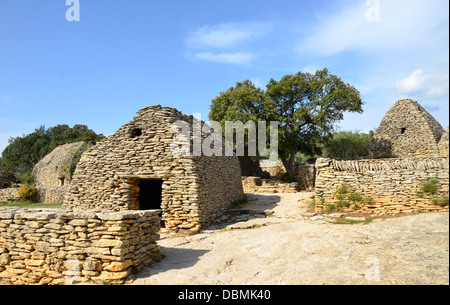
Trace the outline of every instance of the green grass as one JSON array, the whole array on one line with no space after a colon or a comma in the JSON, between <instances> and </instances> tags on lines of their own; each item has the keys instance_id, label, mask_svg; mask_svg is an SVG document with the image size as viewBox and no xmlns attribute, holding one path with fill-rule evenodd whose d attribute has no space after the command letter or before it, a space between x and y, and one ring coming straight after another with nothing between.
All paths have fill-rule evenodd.
<instances>
[{"instance_id":1,"label":"green grass","mask_svg":"<svg viewBox=\"0 0 450 305\"><path fill-rule=\"evenodd\" d=\"M61 203L55 204L35 203L25 202L17 202L11 203L1 202L0 205L0 207L11 207L30 208L61 208L62 206L62 204Z\"/></svg>"},{"instance_id":2,"label":"green grass","mask_svg":"<svg viewBox=\"0 0 450 305\"><path fill-rule=\"evenodd\" d=\"M336 224L340 224L349 225L358 224L360 223L367 224L372 222L372 220L371 218L367 218L364 220L358 220L344 219L340 220L332 221L329 223Z\"/></svg>"}]
</instances>

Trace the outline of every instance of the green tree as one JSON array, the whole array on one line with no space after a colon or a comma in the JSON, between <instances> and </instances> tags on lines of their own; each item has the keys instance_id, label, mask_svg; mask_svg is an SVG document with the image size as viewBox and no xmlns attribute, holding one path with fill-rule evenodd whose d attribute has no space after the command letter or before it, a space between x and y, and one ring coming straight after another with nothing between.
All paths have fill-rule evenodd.
<instances>
[{"instance_id":1,"label":"green tree","mask_svg":"<svg viewBox=\"0 0 450 305\"><path fill-rule=\"evenodd\" d=\"M323 150L323 157L334 158L349 159L353 158L364 157L369 155L369 148L372 138L371 134L361 133L357 131L354 132L350 131L345 132L340 132L335 134L332 139L325 144Z\"/></svg>"},{"instance_id":2,"label":"green tree","mask_svg":"<svg viewBox=\"0 0 450 305\"><path fill-rule=\"evenodd\" d=\"M280 81L270 80L267 86L265 108L269 115L267 119L279 122L279 154L288 174L293 174L293 168L296 152L312 155L321 153L322 144L326 142L331 138L336 123L342 119L345 111L362 113L362 102L359 91L351 85L345 83L338 77L329 73L327 69L318 70L315 74L299 72L294 75L286 75Z\"/></svg>"},{"instance_id":3,"label":"green tree","mask_svg":"<svg viewBox=\"0 0 450 305\"><path fill-rule=\"evenodd\" d=\"M25 174L32 171L36 163L58 146L64 144L82 141L92 142L95 143L104 137L102 134L97 134L84 125L75 125L71 129L68 125L62 124L46 129L43 125L36 129L33 133L9 139L9 144L4 150L1 158L0 169L11 174L19 178Z\"/></svg>"},{"instance_id":4,"label":"green tree","mask_svg":"<svg viewBox=\"0 0 450 305\"><path fill-rule=\"evenodd\" d=\"M315 74L299 72L294 75L286 75L280 81L270 80L265 91L257 88L250 81L238 82L235 87L230 88L212 100L209 118L222 123L226 121L240 120L244 122L252 120L278 121L279 154L288 174L292 176L295 156L298 152L309 155L320 154L322 145L331 138L334 130L335 123L342 119L345 111L362 113L362 102L358 90L352 86L343 82L340 78L329 73L327 69L318 70Z\"/></svg>"},{"instance_id":5,"label":"green tree","mask_svg":"<svg viewBox=\"0 0 450 305\"><path fill-rule=\"evenodd\" d=\"M246 80L242 82L237 82L235 87L230 87L227 91L219 93L221 94L214 99L213 98L210 108L209 119L220 123L224 126L225 121L239 121L246 122L250 120L256 122L264 116L264 100L265 98L264 91L258 88L249 80Z\"/></svg>"},{"instance_id":6,"label":"green tree","mask_svg":"<svg viewBox=\"0 0 450 305\"><path fill-rule=\"evenodd\" d=\"M230 87L226 92L221 92L219 96L212 100L212 103L210 107L209 120L219 122L222 128L223 135L225 135L225 121L239 121L244 123L251 121L257 124L258 120L262 120L266 116L264 113L264 102L265 96L264 91L258 88L249 80L246 80L242 82L237 82L235 87ZM244 128L244 143L247 148L248 142L248 130ZM246 149L244 153L248 153ZM235 136L236 131L233 131Z\"/></svg>"},{"instance_id":7,"label":"green tree","mask_svg":"<svg viewBox=\"0 0 450 305\"><path fill-rule=\"evenodd\" d=\"M2 162L0 166L0 169L13 175L19 177L26 173L31 171L34 165L49 152L50 138L46 131L44 126L41 126L32 133L14 138L10 138L8 142L9 144L4 150L2 154Z\"/></svg>"},{"instance_id":8,"label":"green tree","mask_svg":"<svg viewBox=\"0 0 450 305\"><path fill-rule=\"evenodd\" d=\"M264 112L264 102L265 96L264 91L258 88L249 80L245 80L242 82L237 82L235 87L230 87L227 91L223 92L212 101L210 108L209 119L220 123L224 137L225 135L225 121L240 121L244 123L251 121L256 123L265 117ZM256 156L248 156L248 151L246 148L243 156L239 156L241 171L243 175L255 175L260 176L264 175L260 167ZM244 128L244 146L248 147L248 130ZM236 135L236 131L233 131L233 137ZM258 150L255 154L258 155Z\"/></svg>"}]
</instances>

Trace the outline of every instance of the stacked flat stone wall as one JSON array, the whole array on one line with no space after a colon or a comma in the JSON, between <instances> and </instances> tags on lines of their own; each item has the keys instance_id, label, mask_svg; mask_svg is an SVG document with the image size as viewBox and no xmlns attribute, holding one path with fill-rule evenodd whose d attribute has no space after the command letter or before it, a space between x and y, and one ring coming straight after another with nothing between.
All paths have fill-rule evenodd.
<instances>
[{"instance_id":1,"label":"stacked flat stone wall","mask_svg":"<svg viewBox=\"0 0 450 305\"><path fill-rule=\"evenodd\" d=\"M302 164L296 163L294 169L294 175L297 179L299 183L301 189L306 190L310 190L314 189L315 179L315 168L314 164L307 164L309 163ZM260 165L261 169L269 173L271 177L281 178L286 172L283 164L280 160L275 162L267 160L261 160Z\"/></svg>"},{"instance_id":2,"label":"stacked flat stone wall","mask_svg":"<svg viewBox=\"0 0 450 305\"><path fill-rule=\"evenodd\" d=\"M184 202L184 209L191 213L186 216L187 221L185 225L180 227L194 229L206 226L216 218L224 213L232 203L245 198L241 181L241 174L238 157L212 156L210 157L197 157L195 164L198 169L204 169L197 171L198 183L197 200L189 203Z\"/></svg>"},{"instance_id":3,"label":"stacked flat stone wall","mask_svg":"<svg viewBox=\"0 0 450 305\"><path fill-rule=\"evenodd\" d=\"M295 193L301 191L299 182L286 183L276 179L264 179L259 177L255 177L247 176L249 177L242 176L242 183L245 193Z\"/></svg>"},{"instance_id":4,"label":"stacked flat stone wall","mask_svg":"<svg viewBox=\"0 0 450 305\"><path fill-rule=\"evenodd\" d=\"M22 200L18 193L19 188L7 188L3 189L0 189L0 203L6 202L4 203L20 201Z\"/></svg>"},{"instance_id":5,"label":"stacked flat stone wall","mask_svg":"<svg viewBox=\"0 0 450 305\"><path fill-rule=\"evenodd\" d=\"M301 189L305 189L310 191L314 189L315 183L315 177L316 173L315 166L314 164L297 164L294 169L294 173L300 184Z\"/></svg>"},{"instance_id":6,"label":"stacked flat stone wall","mask_svg":"<svg viewBox=\"0 0 450 305\"><path fill-rule=\"evenodd\" d=\"M441 198L449 196L449 159L434 158L424 159L383 159L353 160L347 161L319 158L316 163L316 174L315 191L316 211L330 211L329 207L337 207L341 204L342 211L353 211L374 214L393 214L414 212L441 211L448 211L448 206L444 207L433 204L432 199L437 197ZM438 194L434 195L420 194L422 185L430 179L437 179L439 186ZM343 202L348 201L348 194L360 194L362 201L352 202L351 206L342 206ZM343 194L339 194L339 190L343 185L349 190Z\"/></svg>"},{"instance_id":7,"label":"stacked flat stone wall","mask_svg":"<svg viewBox=\"0 0 450 305\"><path fill-rule=\"evenodd\" d=\"M272 177L276 177L280 178L282 175L286 173L286 171L282 162L280 161L260 160L260 166L262 170L268 173Z\"/></svg>"},{"instance_id":8,"label":"stacked flat stone wall","mask_svg":"<svg viewBox=\"0 0 450 305\"><path fill-rule=\"evenodd\" d=\"M161 256L160 248L156 243L159 237L160 221L157 210L116 212L101 210L28 209L3 207L0 210L0 283L19 284L71 284L79 282L114 283L122 283L129 274L133 268L141 268Z\"/></svg>"},{"instance_id":9,"label":"stacked flat stone wall","mask_svg":"<svg viewBox=\"0 0 450 305\"><path fill-rule=\"evenodd\" d=\"M47 188L36 188L36 189L38 196L38 200L39 202L43 202L47 204L62 204L67 193L69 189L69 185L63 185L63 186Z\"/></svg>"}]
</instances>

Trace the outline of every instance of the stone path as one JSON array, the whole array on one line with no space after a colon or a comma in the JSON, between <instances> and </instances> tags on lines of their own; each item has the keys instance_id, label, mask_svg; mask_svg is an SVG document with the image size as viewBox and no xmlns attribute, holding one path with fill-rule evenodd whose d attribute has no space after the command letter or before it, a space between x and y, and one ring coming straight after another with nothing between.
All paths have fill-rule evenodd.
<instances>
[{"instance_id":1,"label":"stone path","mask_svg":"<svg viewBox=\"0 0 450 305\"><path fill-rule=\"evenodd\" d=\"M293 194L248 194L248 203L230 212L206 230L192 236L179 236L163 235L159 243L166 258L129 277L128 284L328 284L449 284L449 213L421 214L384 219L376 219L369 223L343 224L334 224L329 221L336 220L328 216L314 215L308 211L311 193L295 193ZM362 220L359 218L350 218L350 220ZM332 217L338 217L343 215L335 214Z\"/></svg>"}]
</instances>

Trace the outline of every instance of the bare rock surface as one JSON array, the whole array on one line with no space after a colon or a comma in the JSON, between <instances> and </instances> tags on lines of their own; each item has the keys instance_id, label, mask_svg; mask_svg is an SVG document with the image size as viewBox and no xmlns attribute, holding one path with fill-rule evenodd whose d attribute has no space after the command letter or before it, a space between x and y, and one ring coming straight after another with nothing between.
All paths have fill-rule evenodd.
<instances>
[{"instance_id":1,"label":"bare rock surface","mask_svg":"<svg viewBox=\"0 0 450 305\"><path fill-rule=\"evenodd\" d=\"M158 243L165 258L149 267L129 277L127 284L214 284L389 284L449 284L449 212L420 214L381 219L375 219L371 222L363 222L361 217L348 216L344 214L316 215L308 208L312 193L275 194L247 194L248 202L225 215L209 227L194 235L181 236L162 234L162 238ZM334 224L335 219L346 220L351 224Z\"/></svg>"}]
</instances>

